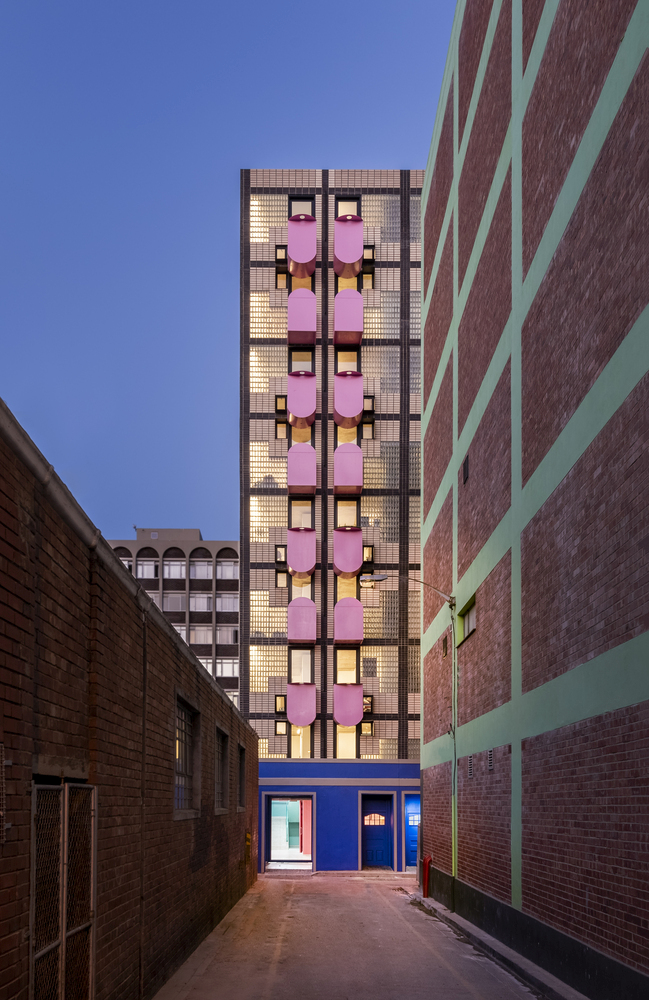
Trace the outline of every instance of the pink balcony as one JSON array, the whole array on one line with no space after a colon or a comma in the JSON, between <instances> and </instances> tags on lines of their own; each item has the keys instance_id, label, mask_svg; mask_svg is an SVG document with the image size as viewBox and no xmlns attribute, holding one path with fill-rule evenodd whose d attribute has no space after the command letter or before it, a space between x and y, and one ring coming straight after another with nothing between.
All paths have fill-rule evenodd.
<instances>
[{"instance_id":1,"label":"pink balcony","mask_svg":"<svg viewBox=\"0 0 649 1000\"><path fill-rule=\"evenodd\" d=\"M363 254L363 220L357 215L346 215L336 219L334 225L334 272L340 277L354 278L361 272Z\"/></svg>"},{"instance_id":2,"label":"pink balcony","mask_svg":"<svg viewBox=\"0 0 649 1000\"><path fill-rule=\"evenodd\" d=\"M364 385L362 373L353 371L336 374L334 378L334 419L336 424L343 427L350 428L358 425L362 417Z\"/></svg>"},{"instance_id":3,"label":"pink balcony","mask_svg":"<svg viewBox=\"0 0 649 1000\"><path fill-rule=\"evenodd\" d=\"M313 372L295 372L288 375L287 386L287 402L288 420L291 425L298 428L305 428L311 425L314 421L316 409L316 377Z\"/></svg>"},{"instance_id":4,"label":"pink balcony","mask_svg":"<svg viewBox=\"0 0 649 1000\"><path fill-rule=\"evenodd\" d=\"M304 278L312 275L315 269L317 249L317 224L315 218L309 215L294 215L288 221L288 246L287 253L289 274L299 278Z\"/></svg>"},{"instance_id":5,"label":"pink balcony","mask_svg":"<svg viewBox=\"0 0 649 1000\"><path fill-rule=\"evenodd\" d=\"M287 562L290 575L295 576L309 576L313 573L316 562L316 531L311 528L292 528L287 530ZM362 539L361 541L361 557L362 555Z\"/></svg>"},{"instance_id":6,"label":"pink balcony","mask_svg":"<svg viewBox=\"0 0 649 1000\"><path fill-rule=\"evenodd\" d=\"M312 724L316 716L316 689L315 684L287 684L287 700L286 704L288 721L293 725L305 727Z\"/></svg>"},{"instance_id":7,"label":"pink balcony","mask_svg":"<svg viewBox=\"0 0 649 1000\"><path fill-rule=\"evenodd\" d=\"M361 343L363 331L363 298L360 292L349 289L344 289L335 296L334 303L334 345L357 345Z\"/></svg>"},{"instance_id":8,"label":"pink balcony","mask_svg":"<svg viewBox=\"0 0 649 1000\"><path fill-rule=\"evenodd\" d=\"M307 289L297 289L288 295L288 344L315 344L317 323L316 318L317 311L315 294Z\"/></svg>"},{"instance_id":9,"label":"pink balcony","mask_svg":"<svg viewBox=\"0 0 649 1000\"><path fill-rule=\"evenodd\" d=\"M356 726L363 718L363 686L359 684L333 684L333 713L335 722L340 725L347 726Z\"/></svg>"},{"instance_id":10,"label":"pink balcony","mask_svg":"<svg viewBox=\"0 0 649 1000\"><path fill-rule=\"evenodd\" d=\"M313 644L316 640L316 606L314 602L306 598L296 598L288 604L288 642Z\"/></svg>"},{"instance_id":11,"label":"pink balcony","mask_svg":"<svg viewBox=\"0 0 649 1000\"><path fill-rule=\"evenodd\" d=\"M343 598L334 605L334 643L346 645L353 644L360 644L364 639L363 616L363 605L356 598ZM290 639L290 617L289 619L289 641ZM289 604L289 615L291 606Z\"/></svg>"},{"instance_id":12,"label":"pink balcony","mask_svg":"<svg viewBox=\"0 0 649 1000\"><path fill-rule=\"evenodd\" d=\"M311 445L303 443L296 443L288 451L287 481L289 495L315 495L317 473L315 449Z\"/></svg>"},{"instance_id":13,"label":"pink balcony","mask_svg":"<svg viewBox=\"0 0 649 1000\"><path fill-rule=\"evenodd\" d=\"M357 495L362 492L363 484L363 456L361 448L357 445L346 443L338 446L334 452L334 495ZM293 449L289 449L289 464L290 462L290 454Z\"/></svg>"},{"instance_id":14,"label":"pink balcony","mask_svg":"<svg viewBox=\"0 0 649 1000\"><path fill-rule=\"evenodd\" d=\"M335 574L347 579L357 575L361 568L363 560L363 544L362 529L357 527L341 527L333 530L333 565Z\"/></svg>"}]
</instances>

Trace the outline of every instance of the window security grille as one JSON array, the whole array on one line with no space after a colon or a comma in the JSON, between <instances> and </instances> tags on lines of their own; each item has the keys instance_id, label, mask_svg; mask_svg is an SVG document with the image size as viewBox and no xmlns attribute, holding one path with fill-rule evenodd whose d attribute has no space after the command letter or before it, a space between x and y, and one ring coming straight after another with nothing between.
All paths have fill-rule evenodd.
<instances>
[{"instance_id":1,"label":"window security grille","mask_svg":"<svg viewBox=\"0 0 649 1000\"><path fill-rule=\"evenodd\" d=\"M175 809L190 809L193 805L193 719L194 714L191 709L178 699L177 705L176 736L175 784Z\"/></svg>"},{"instance_id":2,"label":"window security grille","mask_svg":"<svg viewBox=\"0 0 649 1000\"><path fill-rule=\"evenodd\" d=\"M217 728L216 732L215 755L215 808L219 809L223 809L227 807L227 778L228 756L228 738L227 734Z\"/></svg>"},{"instance_id":3,"label":"window security grille","mask_svg":"<svg viewBox=\"0 0 649 1000\"><path fill-rule=\"evenodd\" d=\"M92 998L94 994L94 949L96 894L96 788L88 785L66 784L62 786L34 786L32 797L32 838L30 940L30 1000L62 1000L69 997Z\"/></svg>"}]
</instances>

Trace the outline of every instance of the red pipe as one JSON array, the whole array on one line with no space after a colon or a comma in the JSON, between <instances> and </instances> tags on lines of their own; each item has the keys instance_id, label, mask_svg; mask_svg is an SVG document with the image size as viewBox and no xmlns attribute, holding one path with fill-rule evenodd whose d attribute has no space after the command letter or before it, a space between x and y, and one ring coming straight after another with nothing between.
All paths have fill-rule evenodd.
<instances>
[{"instance_id":1,"label":"red pipe","mask_svg":"<svg viewBox=\"0 0 649 1000\"><path fill-rule=\"evenodd\" d=\"M429 871L432 860L432 855L426 855L423 859L422 891L422 898L428 898L429 875Z\"/></svg>"}]
</instances>

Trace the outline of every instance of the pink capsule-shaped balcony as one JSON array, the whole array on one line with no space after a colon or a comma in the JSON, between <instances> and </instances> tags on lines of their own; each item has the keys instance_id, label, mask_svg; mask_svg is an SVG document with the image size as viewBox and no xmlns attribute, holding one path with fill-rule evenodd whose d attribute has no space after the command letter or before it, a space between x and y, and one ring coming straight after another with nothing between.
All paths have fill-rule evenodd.
<instances>
[{"instance_id":1,"label":"pink capsule-shaped balcony","mask_svg":"<svg viewBox=\"0 0 649 1000\"><path fill-rule=\"evenodd\" d=\"M363 605L356 598L343 598L334 605L334 644L358 644L362 642L364 637L363 616ZM289 619L289 641L290 639L290 617ZM289 604L289 615L291 606Z\"/></svg>"},{"instance_id":2,"label":"pink capsule-shaped balcony","mask_svg":"<svg viewBox=\"0 0 649 1000\"><path fill-rule=\"evenodd\" d=\"M342 289L334 298L334 345L357 345L361 343L363 331L363 298L361 293L352 289Z\"/></svg>"},{"instance_id":3,"label":"pink capsule-shaped balcony","mask_svg":"<svg viewBox=\"0 0 649 1000\"><path fill-rule=\"evenodd\" d=\"M314 344L316 339L317 319L316 294L309 290L300 288L290 293L288 297L288 344Z\"/></svg>"},{"instance_id":4,"label":"pink capsule-shaped balcony","mask_svg":"<svg viewBox=\"0 0 649 1000\"><path fill-rule=\"evenodd\" d=\"M317 250L317 224L315 218L310 215L295 215L288 219L288 244L287 253L289 273L295 277L304 278L312 275L315 269Z\"/></svg>"},{"instance_id":5,"label":"pink capsule-shaped balcony","mask_svg":"<svg viewBox=\"0 0 649 1000\"><path fill-rule=\"evenodd\" d=\"M362 492L363 484L363 456L361 448L357 445L347 443L338 446L334 452L334 495L357 495Z\"/></svg>"},{"instance_id":6,"label":"pink capsule-shaped balcony","mask_svg":"<svg viewBox=\"0 0 649 1000\"><path fill-rule=\"evenodd\" d=\"M356 427L362 418L363 410L364 380L361 372L350 371L336 374L334 378L334 420L337 425L347 428Z\"/></svg>"},{"instance_id":7,"label":"pink capsule-shaped balcony","mask_svg":"<svg viewBox=\"0 0 649 1000\"><path fill-rule=\"evenodd\" d=\"M287 561L289 574L293 576L308 576L313 573L316 562L316 531L311 528L292 528L287 530ZM362 554L362 541L361 543L361 556Z\"/></svg>"},{"instance_id":8,"label":"pink capsule-shaped balcony","mask_svg":"<svg viewBox=\"0 0 649 1000\"><path fill-rule=\"evenodd\" d=\"M311 372L304 371L289 373L287 381L287 402L288 420L291 425L298 428L305 428L311 425L314 421L316 409L316 375Z\"/></svg>"},{"instance_id":9,"label":"pink capsule-shaped balcony","mask_svg":"<svg viewBox=\"0 0 649 1000\"><path fill-rule=\"evenodd\" d=\"M303 443L296 443L288 450L287 463L287 482L289 495L315 495L317 474L316 451L311 445Z\"/></svg>"},{"instance_id":10,"label":"pink capsule-shaped balcony","mask_svg":"<svg viewBox=\"0 0 649 1000\"><path fill-rule=\"evenodd\" d=\"M333 713L335 722L340 725L347 726L354 726L363 720L363 686L359 684L333 684Z\"/></svg>"},{"instance_id":11,"label":"pink capsule-shaped balcony","mask_svg":"<svg viewBox=\"0 0 649 1000\"><path fill-rule=\"evenodd\" d=\"M347 579L357 575L361 568L363 560L363 544L362 529L358 527L341 527L333 530L333 565L335 574Z\"/></svg>"},{"instance_id":12,"label":"pink capsule-shaped balcony","mask_svg":"<svg viewBox=\"0 0 649 1000\"><path fill-rule=\"evenodd\" d=\"M289 643L304 643L313 644L316 640L316 604L307 598L296 598L288 604L288 619L287 634Z\"/></svg>"},{"instance_id":13,"label":"pink capsule-shaped balcony","mask_svg":"<svg viewBox=\"0 0 649 1000\"><path fill-rule=\"evenodd\" d=\"M363 256L363 221L358 215L343 215L336 219L334 225L334 272L340 277L354 278L361 272Z\"/></svg>"},{"instance_id":14,"label":"pink capsule-shaped balcony","mask_svg":"<svg viewBox=\"0 0 649 1000\"><path fill-rule=\"evenodd\" d=\"M316 718L316 689L315 684L287 684L287 699L286 703L288 720L292 725L301 726L310 726Z\"/></svg>"}]
</instances>

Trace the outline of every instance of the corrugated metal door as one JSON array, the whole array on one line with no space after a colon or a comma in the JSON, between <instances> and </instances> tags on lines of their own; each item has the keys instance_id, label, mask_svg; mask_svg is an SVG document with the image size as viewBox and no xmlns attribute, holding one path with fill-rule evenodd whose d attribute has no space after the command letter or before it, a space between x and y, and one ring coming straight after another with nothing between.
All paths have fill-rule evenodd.
<instances>
[{"instance_id":1,"label":"corrugated metal door","mask_svg":"<svg viewBox=\"0 0 649 1000\"><path fill-rule=\"evenodd\" d=\"M32 872L30 926L30 1000L92 1000L94 975L94 938L96 883L96 788L83 784L66 784L62 786L34 786L32 801Z\"/></svg>"}]
</instances>

